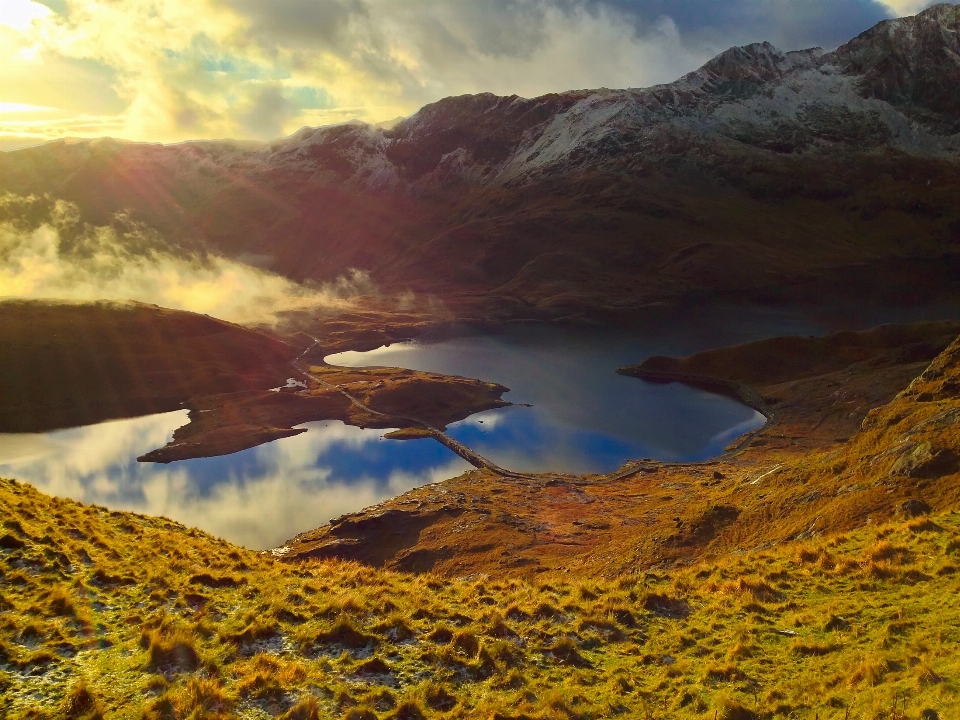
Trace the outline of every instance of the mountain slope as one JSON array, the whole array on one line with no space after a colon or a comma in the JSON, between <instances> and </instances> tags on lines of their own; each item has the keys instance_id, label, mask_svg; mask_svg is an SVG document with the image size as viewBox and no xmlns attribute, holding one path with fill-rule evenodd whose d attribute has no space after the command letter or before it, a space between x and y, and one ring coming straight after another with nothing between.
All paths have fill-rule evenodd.
<instances>
[{"instance_id":1,"label":"mountain slope","mask_svg":"<svg viewBox=\"0 0 960 720\"><path fill-rule=\"evenodd\" d=\"M287 138L259 146L209 141L166 146L103 140L56 143L0 154L0 190L19 195L47 193L78 204L86 221L103 223L122 210L180 242L258 260L294 278L332 278L351 266L366 269L386 289L426 291L478 303L494 315L559 315L583 312L626 312L650 302L687 300L720 293L733 300L805 300L846 293L849 284L883 287L884 301L907 302L957 296L960 243L960 7L943 4L910 18L884 22L829 54L816 49L784 53L766 43L733 48L676 82L647 89L579 91L528 99L487 94L449 98L430 105L388 131L361 124L304 129Z\"/></svg>"}]
</instances>

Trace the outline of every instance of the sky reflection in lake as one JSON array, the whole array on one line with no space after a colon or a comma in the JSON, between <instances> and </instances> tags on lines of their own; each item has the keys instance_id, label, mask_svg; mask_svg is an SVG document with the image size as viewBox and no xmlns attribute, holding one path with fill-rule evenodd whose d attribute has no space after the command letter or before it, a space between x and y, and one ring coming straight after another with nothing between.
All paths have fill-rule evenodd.
<instances>
[{"instance_id":1,"label":"sky reflection in lake","mask_svg":"<svg viewBox=\"0 0 960 720\"><path fill-rule=\"evenodd\" d=\"M491 333L468 335L431 343L399 343L365 353L349 352L328 356L329 363L351 366L376 365L395 366L498 381L512 389L504 398L516 403L529 403L533 407L511 407L476 415L450 426L449 434L503 467L521 471L591 473L616 471L628 459L699 460L718 455L735 437L763 425L764 416L732 399L677 384L654 384L615 374L617 368L673 348L665 338L579 327L525 325Z\"/></svg>"},{"instance_id":2,"label":"sky reflection in lake","mask_svg":"<svg viewBox=\"0 0 960 720\"><path fill-rule=\"evenodd\" d=\"M166 465L137 462L136 457L166 443L187 418L186 410L40 434L0 435L0 476L27 481L45 493L118 509L168 517L190 526L195 526L236 543L258 549L277 546L296 533L317 527L331 518L367 507L417 486L455 476L471 466L434 440L385 441L382 430L364 430L333 421L307 423L308 432L227 456L177 462Z\"/></svg>"}]
</instances>

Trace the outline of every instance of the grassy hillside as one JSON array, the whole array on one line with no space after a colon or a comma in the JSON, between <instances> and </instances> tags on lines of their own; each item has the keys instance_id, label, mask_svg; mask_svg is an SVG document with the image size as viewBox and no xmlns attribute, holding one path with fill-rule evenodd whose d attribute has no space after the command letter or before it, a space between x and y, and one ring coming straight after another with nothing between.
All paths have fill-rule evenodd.
<instances>
[{"instance_id":1,"label":"grassy hillside","mask_svg":"<svg viewBox=\"0 0 960 720\"><path fill-rule=\"evenodd\" d=\"M451 717L512 718L718 717L888 717L895 701L906 717L951 718L960 703L960 624L960 514L915 519L660 572L627 572L607 581L548 574L532 582L475 577L453 579L392 573L336 561L285 564L160 518L151 518L50 498L21 483L0 481L3 527L0 533L0 715L9 718L389 718Z\"/></svg>"}]
</instances>

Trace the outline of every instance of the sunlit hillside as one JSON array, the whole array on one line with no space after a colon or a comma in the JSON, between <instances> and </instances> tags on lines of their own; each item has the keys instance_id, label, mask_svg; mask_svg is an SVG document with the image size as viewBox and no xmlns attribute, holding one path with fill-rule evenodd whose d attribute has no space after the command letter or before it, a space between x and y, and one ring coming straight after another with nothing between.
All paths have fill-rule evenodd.
<instances>
[{"instance_id":1,"label":"sunlit hillside","mask_svg":"<svg viewBox=\"0 0 960 720\"><path fill-rule=\"evenodd\" d=\"M534 582L478 577L454 579L396 574L335 561L288 565L166 521L50 499L21 484L3 480L2 594L2 712L12 718L95 718L342 717L350 719L444 717L509 718L702 717L717 711L722 718L777 717L888 717L894 702L905 717L950 718L960 699L960 665L953 649L960 640L960 514L920 518L665 571L627 573L611 581L544 576Z\"/></svg>"}]
</instances>

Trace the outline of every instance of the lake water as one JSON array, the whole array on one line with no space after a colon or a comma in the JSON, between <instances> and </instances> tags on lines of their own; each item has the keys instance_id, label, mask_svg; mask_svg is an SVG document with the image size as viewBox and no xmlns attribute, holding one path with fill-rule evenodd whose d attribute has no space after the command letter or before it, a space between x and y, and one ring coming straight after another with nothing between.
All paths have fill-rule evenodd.
<instances>
[{"instance_id":1,"label":"lake water","mask_svg":"<svg viewBox=\"0 0 960 720\"><path fill-rule=\"evenodd\" d=\"M307 423L308 432L226 456L159 464L137 462L137 456L168 443L174 430L187 422L186 410L39 434L0 435L0 476L26 481L46 493L90 503L157 516L165 516L257 550L277 546L297 533L320 525L331 518L378 503L421 485L449 478L472 467L433 439L399 441L383 439L384 430L365 430L334 421Z\"/></svg>"},{"instance_id":2,"label":"lake water","mask_svg":"<svg viewBox=\"0 0 960 720\"><path fill-rule=\"evenodd\" d=\"M655 385L614 374L615 369L656 354L678 355L776 334L813 334L834 329L838 324L829 319L811 320L777 312L720 317L713 311L674 320L667 316L641 330L612 332L580 327L522 325L430 343L403 343L365 353L343 353L328 360L345 365L390 365L435 371L499 382L511 388L506 399L534 407L510 407L477 414L448 428L451 435L505 468L575 473L615 471L625 460L646 457L668 460L701 459L720 453L736 436L763 424L760 415L730 399L677 385ZM135 458L170 441L173 431L187 421L186 410L40 434L0 435L0 475L27 481L46 493L120 509L165 516L253 548L268 548L339 515L366 507L421 485L455 476L471 466L433 439L385 440L385 430L364 430L333 421L308 423L308 432L227 456L162 464L138 463Z\"/></svg>"},{"instance_id":3,"label":"lake water","mask_svg":"<svg viewBox=\"0 0 960 720\"><path fill-rule=\"evenodd\" d=\"M653 343L635 335L588 328L518 325L484 333L431 342L400 343L367 352L345 352L325 358L331 365L401 367L497 381L512 389L503 397L519 405L481 413L449 426L448 434L504 468L530 472L603 473L614 471L630 459L701 460L718 455L735 437L764 425L764 416L732 399L677 384L655 384L616 374L617 368L650 356Z\"/></svg>"}]
</instances>

